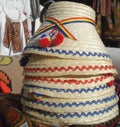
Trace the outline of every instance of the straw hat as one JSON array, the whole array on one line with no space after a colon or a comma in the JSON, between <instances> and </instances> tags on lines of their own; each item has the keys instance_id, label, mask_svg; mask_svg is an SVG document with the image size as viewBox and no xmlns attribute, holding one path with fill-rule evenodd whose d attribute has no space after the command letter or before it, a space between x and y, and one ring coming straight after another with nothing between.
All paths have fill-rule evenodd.
<instances>
[{"instance_id":1,"label":"straw hat","mask_svg":"<svg viewBox=\"0 0 120 127\"><path fill-rule=\"evenodd\" d=\"M102 123L110 120L116 116L118 115L118 109L117 104L114 104L110 106L102 109L100 110L97 109L97 110L90 112L92 111L86 112L81 112L67 113L63 112L65 113L62 113L46 112L42 110L37 110L33 108L24 107L25 111L26 114L29 115L29 116L32 120L37 121L41 123L54 126L57 125L74 125L78 124L85 125L90 125L90 124L92 125Z\"/></svg>"},{"instance_id":2,"label":"straw hat","mask_svg":"<svg viewBox=\"0 0 120 127\"><path fill-rule=\"evenodd\" d=\"M113 92L114 87L110 87L112 88L106 90L106 93L105 92L104 93L105 89L103 91L101 95L98 91L98 94L96 94L93 90L94 95L93 97L91 93L89 93L89 97L87 96L83 96L86 95L82 92L81 96L78 98L69 98L69 95L68 98L58 97L53 97L44 96L41 92L41 97L40 95L35 97L35 95L34 97L31 91L31 93L26 91L23 96L22 101L23 104L28 107L40 110L49 111L47 112L64 113L62 112L70 113L79 112L79 113L83 111L86 112L91 112L95 110L100 110L104 108L106 108L112 105L112 104L116 104L118 100L118 98L115 92L113 94L112 90ZM87 95L88 95L87 91L86 94ZM112 92L112 95L111 93Z\"/></svg>"},{"instance_id":3,"label":"straw hat","mask_svg":"<svg viewBox=\"0 0 120 127\"><path fill-rule=\"evenodd\" d=\"M110 73L114 75L118 74L117 73L116 69L113 65L111 61L103 60L92 60L92 61L88 59L83 60L75 59L76 60L70 59L60 59L56 58L44 57L44 58L37 54L38 55L31 55L33 56L29 58L29 63L28 61L27 66L24 67L24 75L41 76L48 76L52 77L57 76L66 76L71 75L75 77L77 77L79 75L91 75L91 76Z\"/></svg>"},{"instance_id":4,"label":"straw hat","mask_svg":"<svg viewBox=\"0 0 120 127\"><path fill-rule=\"evenodd\" d=\"M38 76L38 80L33 77L32 78L33 81L30 82L29 80L25 82L24 80L24 87L23 85L24 92L28 92L33 94L33 96L37 98L43 96L53 97L64 98L82 98L84 95L84 98L88 99L88 95L91 98L101 96L106 93L112 91L110 92L114 91L114 87L108 85L113 82L110 81L113 81L112 77L107 77L107 78L102 80L101 75L101 77L97 77L82 79L68 78L60 79L59 77L58 81L59 79L58 83L56 78L55 78L50 80L48 77L48 80L43 78L40 81ZM90 82L91 80L91 83L81 84L82 80L84 83L86 79L87 82ZM66 82L63 86L63 82L66 81ZM80 84L75 84L78 82ZM102 81L99 80L101 79ZM93 83L96 82L98 83ZM51 81L53 80L53 82ZM56 79L56 83L55 81ZM71 85L70 83L71 81ZM102 95L101 93L102 91Z\"/></svg>"},{"instance_id":5,"label":"straw hat","mask_svg":"<svg viewBox=\"0 0 120 127\"><path fill-rule=\"evenodd\" d=\"M31 39L29 44L24 49L23 56L29 55L29 59L24 67L23 76L24 74L23 87L23 96L21 101L25 110L25 114L30 116L31 119L49 125L72 125L76 124L83 125L89 125L102 123L111 120L119 114L118 107L118 98L115 91L115 87L113 85L114 77L117 73L116 69L113 65L110 57L107 51L96 30L95 23L95 13L93 9L83 4L65 1L51 3L47 11L46 19L40 27L35 36Z\"/></svg>"},{"instance_id":6,"label":"straw hat","mask_svg":"<svg viewBox=\"0 0 120 127\"><path fill-rule=\"evenodd\" d=\"M95 13L93 9L87 5L75 3L73 2L71 3L67 1L63 1L61 2L56 2L54 3L48 8L46 16L46 20L40 27L35 36L35 37L30 40L30 45L26 46L24 53L30 53L43 55L50 56L55 56L60 58L81 59L97 59L95 60L101 59L110 60L110 57L103 44L98 34L97 33L95 26ZM60 35L59 38L64 40L59 44L53 44L52 42L56 36L55 37L53 36L60 33L62 33L63 37L62 39ZM44 40L45 45L41 44L44 39L46 36L45 40L46 39L50 40L51 45L49 47L46 40L46 44Z\"/></svg>"}]
</instances>

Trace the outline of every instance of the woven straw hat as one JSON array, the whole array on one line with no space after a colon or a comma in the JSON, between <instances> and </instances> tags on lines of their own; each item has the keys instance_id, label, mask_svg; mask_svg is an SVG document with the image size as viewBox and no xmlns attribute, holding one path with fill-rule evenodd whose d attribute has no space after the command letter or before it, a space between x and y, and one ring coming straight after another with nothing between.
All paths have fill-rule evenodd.
<instances>
[{"instance_id":1,"label":"woven straw hat","mask_svg":"<svg viewBox=\"0 0 120 127\"><path fill-rule=\"evenodd\" d=\"M92 60L92 61L88 59L82 60L77 59L73 60L74 59L65 59L51 58L50 56L46 58L45 56L44 58L37 54L38 55L31 55L33 56L29 58L29 62L28 62L26 67L24 69L24 75L41 76L50 76L48 77L63 76L63 75L66 76L71 75L75 77L77 77L79 75L83 76L88 75L94 76L95 75L106 74L110 73L114 75L118 74L117 73L116 69L113 65L111 61L101 60Z\"/></svg>"},{"instance_id":2,"label":"woven straw hat","mask_svg":"<svg viewBox=\"0 0 120 127\"><path fill-rule=\"evenodd\" d=\"M88 78L53 78L47 78L35 77L33 76L29 77L25 76L26 80L23 81L24 85L24 92L34 93L32 94L37 98L41 97L42 96L54 97L63 98L84 98L88 99L88 94L90 98L94 98L110 92L114 91L114 87L111 86L110 88L109 83L114 80L112 76L106 75L107 76L103 75L105 76L100 76ZM102 91L102 94L101 93Z\"/></svg>"},{"instance_id":3,"label":"woven straw hat","mask_svg":"<svg viewBox=\"0 0 120 127\"><path fill-rule=\"evenodd\" d=\"M95 13L93 9L92 8L85 5L72 2L72 3L65 1L63 2L56 2L52 4L51 5L48 9L47 11L46 18L45 22L42 24L37 32L35 37L30 40L30 45L26 46L24 53L31 53L43 55L52 56L62 58L82 59L97 59L95 60L101 59L110 60L110 57L103 44L96 30L95 25ZM51 32L54 36L54 31L57 33L56 31L60 31L64 37L64 39L62 43L58 45L45 47L40 46L39 42L43 40L41 36L45 36L46 35L51 40L52 37Z\"/></svg>"},{"instance_id":4,"label":"woven straw hat","mask_svg":"<svg viewBox=\"0 0 120 127\"><path fill-rule=\"evenodd\" d=\"M80 125L78 124L85 125L92 125L102 123L110 120L116 116L118 115L118 109L117 105L111 105L110 107L104 108L100 110L97 109L97 112L96 110L92 112L82 112L66 113L62 113L46 112L42 110L37 110L33 108L24 107L25 111L25 112L32 120L37 121L41 123L54 126L63 125ZM105 113L106 112L108 113Z\"/></svg>"},{"instance_id":5,"label":"woven straw hat","mask_svg":"<svg viewBox=\"0 0 120 127\"><path fill-rule=\"evenodd\" d=\"M29 45L26 46L23 55L30 55L29 60L24 67L23 76L24 74L23 87L23 96L21 101L25 110L26 115L29 115L32 120L38 121L45 124L52 125L71 125L75 124L84 125L89 125L102 123L110 120L119 115L117 101L118 103L118 98L115 91L115 87L113 86L114 76L118 73L113 65L110 57L107 51L96 30L95 23L95 13L93 9L83 4L65 1L55 2L50 5L47 11L46 18L34 37L30 41Z\"/></svg>"},{"instance_id":6,"label":"woven straw hat","mask_svg":"<svg viewBox=\"0 0 120 127\"><path fill-rule=\"evenodd\" d=\"M100 93L96 94L93 90L94 96L94 98L90 92L89 97L87 96L83 96L85 95L84 93L86 92L82 92L81 96L78 98L69 98L70 94L67 98L58 97L60 98L54 97L40 96L33 96L33 94L30 94L30 92L27 93L27 90L23 96L25 96L22 99L22 103L26 106L32 108L40 110L43 110L49 112L62 113L64 112L69 113L80 112L85 111L83 112L88 112L96 110L100 110L108 107L118 102L118 98L114 91L114 93L111 91L113 91L114 87L110 87L112 88L106 90L106 93L105 92L104 93L105 89L103 91L101 95ZM87 95L88 95L87 91L86 94ZM79 94L78 92L77 94ZM37 90L36 91L37 93ZM111 93L112 92L112 95ZM39 101L36 101L37 100Z\"/></svg>"}]
</instances>

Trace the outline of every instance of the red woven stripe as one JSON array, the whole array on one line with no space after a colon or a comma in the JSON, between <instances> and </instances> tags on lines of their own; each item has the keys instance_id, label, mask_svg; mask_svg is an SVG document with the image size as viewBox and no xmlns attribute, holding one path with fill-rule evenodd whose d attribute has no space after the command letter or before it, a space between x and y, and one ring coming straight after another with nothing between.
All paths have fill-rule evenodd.
<instances>
[{"instance_id":1,"label":"red woven stripe","mask_svg":"<svg viewBox=\"0 0 120 127\"><path fill-rule=\"evenodd\" d=\"M100 81L102 81L108 78L112 77L112 75L102 75L101 77L97 77L92 79L86 80L88 79L83 80L69 79L68 80L66 79L64 80L52 78L40 77L25 76L24 80L26 80L30 81L28 80L32 81L30 80L37 82L39 81L44 82L48 82L48 84L51 83L57 84L60 83L61 85L65 85L66 83L69 84L69 85L74 83L76 85L84 85L88 83L96 83Z\"/></svg>"},{"instance_id":2,"label":"red woven stripe","mask_svg":"<svg viewBox=\"0 0 120 127\"><path fill-rule=\"evenodd\" d=\"M61 68L57 67L51 68L52 67L44 68L24 68L24 71L27 72L55 72L60 71L58 72L62 71L66 71L64 72L71 71L81 71L88 70L86 71L95 70L108 70L115 69L115 67L111 65L102 66L104 65L99 66L95 65L97 66L93 66L89 65L91 66L84 66L80 67L78 66L74 67L70 66L65 68L66 67L59 67Z\"/></svg>"}]
</instances>

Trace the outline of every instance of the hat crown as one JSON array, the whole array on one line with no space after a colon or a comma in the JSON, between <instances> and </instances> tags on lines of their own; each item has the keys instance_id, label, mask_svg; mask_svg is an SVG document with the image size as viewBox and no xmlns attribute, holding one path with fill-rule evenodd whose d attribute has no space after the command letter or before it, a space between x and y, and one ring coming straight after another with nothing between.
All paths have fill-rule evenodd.
<instances>
[{"instance_id":1,"label":"hat crown","mask_svg":"<svg viewBox=\"0 0 120 127\"><path fill-rule=\"evenodd\" d=\"M29 45L25 47L24 53L33 53L41 55L50 56L55 56L60 58L85 59L101 59L111 61L110 57L100 37L97 32L95 25L95 12L92 8L87 5L79 3L65 1L61 1L59 2L53 2L49 7L45 16L46 18L44 22L41 25L36 35L31 41ZM56 45L49 46L43 47L38 43L43 39L44 41L44 38L42 38L42 35L45 34L47 39L51 41L54 34L53 30L57 29L55 33L60 32L64 35L64 39L63 42L56 46ZM45 41L45 44L47 44L47 41Z\"/></svg>"},{"instance_id":2,"label":"hat crown","mask_svg":"<svg viewBox=\"0 0 120 127\"><path fill-rule=\"evenodd\" d=\"M72 2L66 1L62 2L64 1L59 1L61 2L55 2L50 5L47 11L47 12L46 16L50 16L58 19L60 19L58 20L72 17L83 17L92 18L90 19L95 20L95 11L90 7L84 4Z\"/></svg>"}]
</instances>

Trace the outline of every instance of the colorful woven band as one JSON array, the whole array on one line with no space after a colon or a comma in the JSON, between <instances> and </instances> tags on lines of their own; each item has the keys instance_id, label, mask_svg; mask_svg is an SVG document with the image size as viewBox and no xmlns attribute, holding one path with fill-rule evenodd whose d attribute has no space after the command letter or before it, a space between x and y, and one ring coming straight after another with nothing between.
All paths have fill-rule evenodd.
<instances>
[{"instance_id":1,"label":"colorful woven band","mask_svg":"<svg viewBox=\"0 0 120 127\"><path fill-rule=\"evenodd\" d=\"M69 38L75 40L77 40L67 29L64 25L72 23L81 23L86 22L84 23L89 23L95 26L95 21L89 18L85 17L78 17L68 18L60 21L52 17L48 17L46 18L46 22L48 22L53 23L39 30L34 37L38 35L39 34L43 33L53 28L53 27L57 27L63 34L64 35Z\"/></svg>"}]
</instances>

